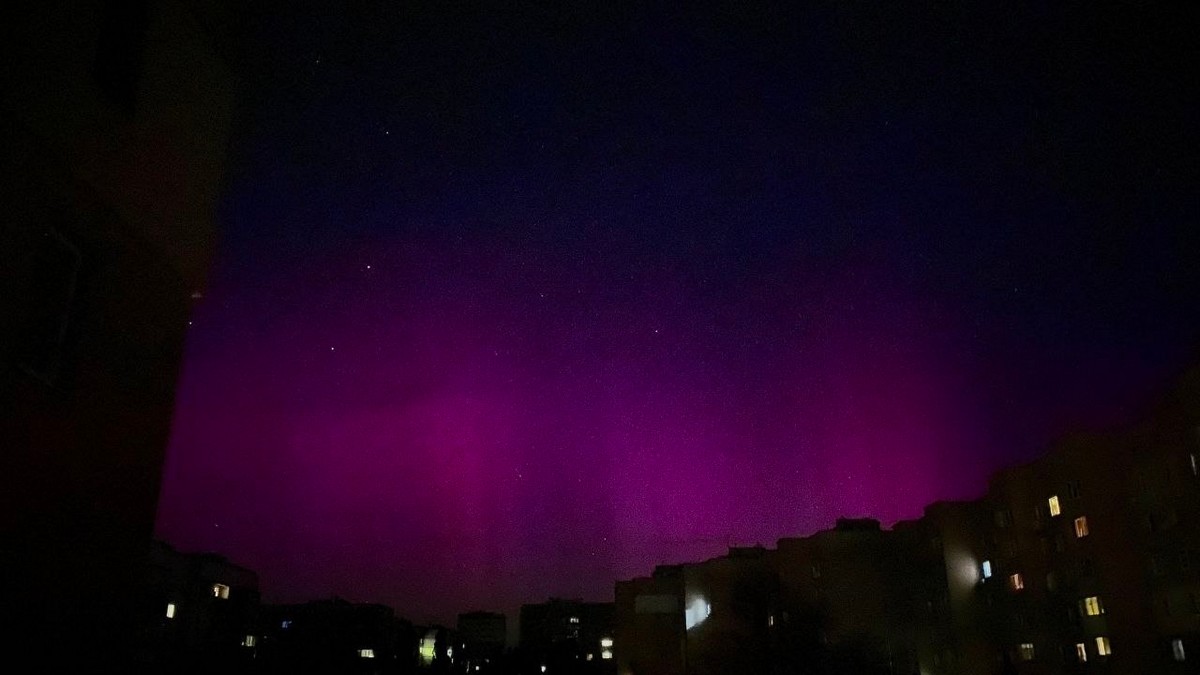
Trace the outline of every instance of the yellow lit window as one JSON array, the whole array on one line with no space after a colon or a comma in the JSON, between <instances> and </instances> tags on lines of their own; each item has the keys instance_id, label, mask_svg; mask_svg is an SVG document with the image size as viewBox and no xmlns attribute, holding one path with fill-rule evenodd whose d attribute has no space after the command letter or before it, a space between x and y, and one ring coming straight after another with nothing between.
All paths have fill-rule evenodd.
<instances>
[{"instance_id":1,"label":"yellow lit window","mask_svg":"<svg viewBox=\"0 0 1200 675\"><path fill-rule=\"evenodd\" d=\"M1088 536L1089 533L1087 519L1085 515L1074 519L1074 525L1076 537L1080 538Z\"/></svg>"},{"instance_id":2,"label":"yellow lit window","mask_svg":"<svg viewBox=\"0 0 1200 675\"><path fill-rule=\"evenodd\" d=\"M246 635L242 641L242 645L246 647L254 647L256 644L256 636L252 635Z\"/></svg>"},{"instance_id":3,"label":"yellow lit window","mask_svg":"<svg viewBox=\"0 0 1200 675\"><path fill-rule=\"evenodd\" d=\"M1111 647L1108 638L1103 636L1100 636L1095 638L1098 656L1106 656L1111 654Z\"/></svg>"},{"instance_id":4,"label":"yellow lit window","mask_svg":"<svg viewBox=\"0 0 1200 675\"><path fill-rule=\"evenodd\" d=\"M1023 578L1020 573L1016 573L1009 576L1009 584L1013 591L1018 591L1024 588Z\"/></svg>"},{"instance_id":5,"label":"yellow lit window","mask_svg":"<svg viewBox=\"0 0 1200 675\"><path fill-rule=\"evenodd\" d=\"M1083 663L1087 661L1087 651L1085 643L1077 643L1075 644L1077 658L1079 662Z\"/></svg>"},{"instance_id":6,"label":"yellow lit window","mask_svg":"<svg viewBox=\"0 0 1200 675\"><path fill-rule=\"evenodd\" d=\"M217 583L212 585L212 593L213 597L221 599L229 599L230 588L228 585Z\"/></svg>"},{"instance_id":7,"label":"yellow lit window","mask_svg":"<svg viewBox=\"0 0 1200 675\"><path fill-rule=\"evenodd\" d=\"M1091 596L1086 598L1082 601L1084 612L1087 616L1097 616L1104 613L1104 609L1101 601L1098 596Z\"/></svg>"},{"instance_id":8,"label":"yellow lit window","mask_svg":"<svg viewBox=\"0 0 1200 675\"><path fill-rule=\"evenodd\" d=\"M1048 500L1049 512L1052 517L1061 515L1061 511L1059 499L1057 495L1053 495Z\"/></svg>"}]
</instances>

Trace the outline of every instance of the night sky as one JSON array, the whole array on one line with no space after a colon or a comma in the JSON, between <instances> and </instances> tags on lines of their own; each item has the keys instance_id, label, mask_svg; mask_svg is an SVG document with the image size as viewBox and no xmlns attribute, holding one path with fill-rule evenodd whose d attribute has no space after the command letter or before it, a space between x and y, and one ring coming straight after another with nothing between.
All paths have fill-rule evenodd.
<instances>
[{"instance_id":1,"label":"night sky","mask_svg":"<svg viewBox=\"0 0 1200 675\"><path fill-rule=\"evenodd\" d=\"M573 9L517 13L431 13L384 2L350 11L322 2L320 10L242 11L233 24L243 108L231 147L228 189L218 212L223 237L190 327L158 519L159 536L186 550L215 550L259 572L268 602L339 596L389 604L411 619L452 621L458 611L514 608L552 595L611 601L613 580L648 573L656 563L692 560L831 526L836 517L915 518L931 500L977 497L994 469L1041 454L1057 436L1128 421L1194 354L1200 332L1196 170L1199 56L1190 22L1156 9L987 9L905 3L837 3L783 12Z\"/></svg>"}]
</instances>

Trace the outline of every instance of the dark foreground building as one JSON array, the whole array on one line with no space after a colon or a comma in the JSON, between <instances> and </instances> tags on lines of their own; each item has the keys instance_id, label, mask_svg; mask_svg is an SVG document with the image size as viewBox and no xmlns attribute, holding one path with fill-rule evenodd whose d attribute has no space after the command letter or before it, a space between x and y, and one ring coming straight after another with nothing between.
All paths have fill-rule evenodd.
<instances>
[{"instance_id":1,"label":"dark foreground building","mask_svg":"<svg viewBox=\"0 0 1200 675\"><path fill-rule=\"evenodd\" d=\"M700 563L658 567L651 576L616 583L615 651L620 675L668 675L758 672L891 673L902 675L975 675L1103 673L1140 674L1200 673L1200 367L1192 368L1136 425L1109 434L1065 439L1039 460L998 472L978 501L932 503L920 519L897 523L889 531L873 520L839 520L835 528L806 537L781 539L776 548L730 549L728 555Z\"/></svg>"},{"instance_id":2,"label":"dark foreground building","mask_svg":"<svg viewBox=\"0 0 1200 675\"><path fill-rule=\"evenodd\" d=\"M353 603L338 598L293 605L277 605L264 607L255 647L258 672L270 674L296 673L381 675L411 673L417 668L417 635L410 623L396 617L392 608L383 605Z\"/></svg>"},{"instance_id":3,"label":"dark foreground building","mask_svg":"<svg viewBox=\"0 0 1200 675\"><path fill-rule=\"evenodd\" d=\"M504 659L507 636L507 622L504 613L477 611L460 614L457 620L457 631L462 653L455 655L466 672L477 672L481 673L500 672Z\"/></svg>"},{"instance_id":4,"label":"dark foreground building","mask_svg":"<svg viewBox=\"0 0 1200 675\"><path fill-rule=\"evenodd\" d=\"M544 603L522 605L520 613L520 640L518 664L520 673L604 673L615 672L615 655L613 651L614 607L613 603L597 603L553 598Z\"/></svg>"},{"instance_id":5,"label":"dark foreground building","mask_svg":"<svg viewBox=\"0 0 1200 675\"><path fill-rule=\"evenodd\" d=\"M79 672L126 672L150 543L185 331L193 297L201 288L214 231L213 206L220 190L233 100L232 77L212 37L219 32L208 4L174 1L112 2L7 2L0 23L0 219L0 443L5 458L0 476L0 559L4 560L2 615L8 654L33 655L41 667Z\"/></svg>"}]
</instances>

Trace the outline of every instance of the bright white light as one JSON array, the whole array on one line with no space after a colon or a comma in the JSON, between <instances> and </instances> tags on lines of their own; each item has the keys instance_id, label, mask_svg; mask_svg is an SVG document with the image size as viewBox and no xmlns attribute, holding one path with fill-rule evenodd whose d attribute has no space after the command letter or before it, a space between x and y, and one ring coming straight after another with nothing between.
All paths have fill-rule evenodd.
<instances>
[{"instance_id":1,"label":"bright white light","mask_svg":"<svg viewBox=\"0 0 1200 675\"><path fill-rule=\"evenodd\" d=\"M609 660L613 658L613 651L606 649L601 651L601 658L605 660Z\"/></svg>"},{"instance_id":2,"label":"bright white light","mask_svg":"<svg viewBox=\"0 0 1200 675\"><path fill-rule=\"evenodd\" d=\"M547 668L545 665L541 665L540 670L540 672L546 672Z\"/></svg>"},{"instance_id":3,"label":"bright white light","mask_svg":"<svg viewBox=\"0 0 1200 675\"><path fill-rule=\"evenodd\" d=\"M174 618L176 609L176 605L173 603L168 603L166 607L166 618Z\"/></svg>"},{"instance_id":4,"label":"bright white light","mask_svg":"<svg viewBox=\"0 0 1200 675\"><path fill-rule=\"evenodd\" d=\"M451 647L447 647L447 658L451 658L452 660L453 652L453 648Z\"/></svg>"},{"instance_id":5,"label":"bright white light","mask_svg":"<svg viewBox=\"0 0 1200 675\"><path fill-rule=\"evenodd\" d=\"M606 638L608 637L600 639L600 646L606 648L610 648L613 646L613 642L612 638Z\"/></svg>"},{"instance_id":6,"label":"bright white light","mask_svg":"<svg viewBox=\"0 0 1200 675\"><path fill-rule=\"evenodd\" d=\"M230 589L228 585L217 583L212 585L212 591L213 597L221 599L228 599L229 597Z\"/></svg>"},{"instance_id":7,"label":"bright white light","mask_svg":"<svg viewBox=\"0 0 1200 675\"><path fill-rule=\"evenodd\" d=\"M373 649L365 648L367 649L358 649L358 656L361 658L375 658L375 655Z\"/></svg>"},{"instance_id":8,"label":"bright white light","mask_svg":"<svg viewBox=\"0 0 1200 675\"><path fill-rule=\"evenodd\" d=\"M697 598L688 606L685 612L685 625L687 630L689 630L706 620L711 615L711 606L707 601L702 598Z\"/></svg>"},{"instance_id":9,"label":"bright white light","mask_svg":"<svg viewBox=\"0 0 1200 675\"><path fill-rule=\"evenodd\" d=\"M1178 662L1185 661L1186 659L1186 655L1184 645L1182 639L1174 639L1172 642L1172 648L1174 660Z\"/></svg>"},{"instance_id":10,"label":"bright white light","mask_svg":"<svg viewBox=\"0 0 1200 675\"><path fill-rule=\"evenodd\" d=\"M989 560L984 560L981 567L982 571L982 575L984 579L989 579L992 575L992 566Z\"/></svg>"},{"instance_id":11,"label":"bright white light","mask_svg":"<svg viewBox=\"0 0 1200 675\"><path fill-rule=\"evenodd\" d=\"M246 647L254 647L256 643L256 636L252 635L246 635L243 640L242 645Z\"/></svg>"}]
</instances>

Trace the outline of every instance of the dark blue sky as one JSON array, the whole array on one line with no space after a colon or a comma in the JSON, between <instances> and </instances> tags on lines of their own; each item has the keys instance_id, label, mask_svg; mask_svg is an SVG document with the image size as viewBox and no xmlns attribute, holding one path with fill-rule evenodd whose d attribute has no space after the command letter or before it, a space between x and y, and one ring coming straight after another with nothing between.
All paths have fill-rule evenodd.
<instances>
[{"instance_id":1,"label":"dark blue sky","mask_svg":"<svg viewBox=\"0 0 1200 675\"><path fill-rule=\"evenodd\" d=\"M1160 8L962 7L851 2L770 11L581 9L457 12L371 2L361 6L239 12L236 44L244 97L221 218L224 237L191 335L159 519L160 533L181 546L217 549L261 571L268 599L340 594L443 620L472 607L505 609L552 594L607 598L614 578L647 572L651 565L828 526L839 515L913 518L927 501L978 494L992 469L1041 452L1057 435L1121 423L1192 357L1200 330L1196 175L1197 48L1184 19Z\"/></svg>"}]
</instances>

